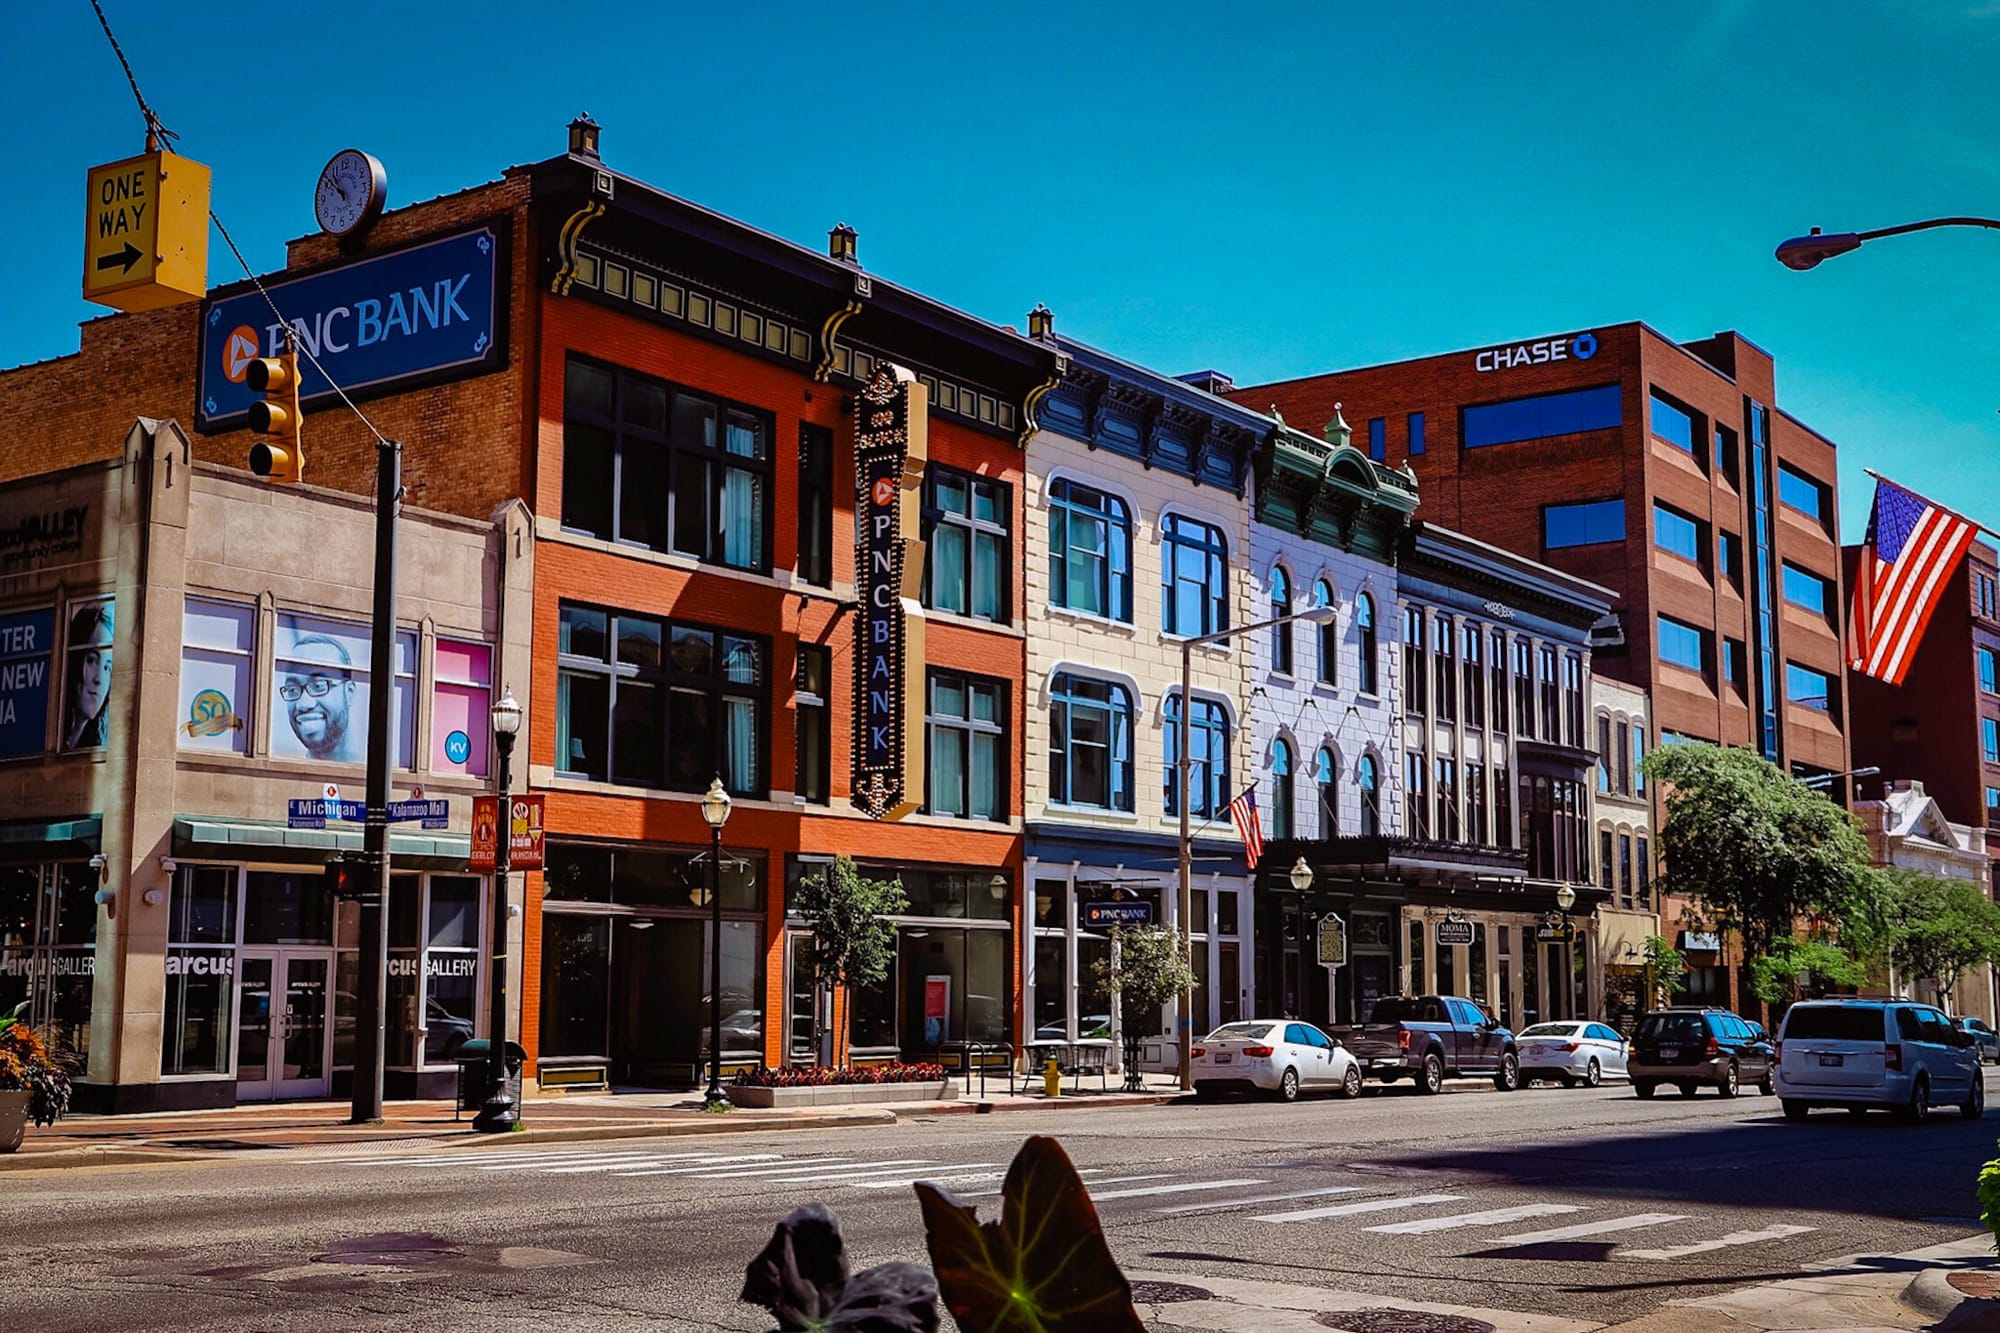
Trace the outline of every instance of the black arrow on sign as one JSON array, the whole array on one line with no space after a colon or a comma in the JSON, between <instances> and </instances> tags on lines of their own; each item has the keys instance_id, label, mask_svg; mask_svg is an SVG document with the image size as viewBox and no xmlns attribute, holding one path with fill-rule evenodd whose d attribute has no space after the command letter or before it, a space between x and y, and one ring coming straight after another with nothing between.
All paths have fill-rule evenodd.
<instances>
[{"instance_id":1,"label":"black arrow on sign","mask_svg":"<svg viewBox=\"0 0 2000 1333\"><path fill-rule=\"evenodd\" d=\"M142 256L142 252L132 243L128 241L121 252L98 257L95 266L99 272L114 268L120 268L127 273Z\"/></svg>"}]
</instances>

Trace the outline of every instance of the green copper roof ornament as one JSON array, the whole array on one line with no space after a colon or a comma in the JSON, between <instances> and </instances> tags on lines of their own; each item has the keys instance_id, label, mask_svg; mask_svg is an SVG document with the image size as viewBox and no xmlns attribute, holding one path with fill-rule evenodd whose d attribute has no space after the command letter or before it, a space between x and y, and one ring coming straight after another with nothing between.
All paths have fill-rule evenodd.
<instances>
[{"instance_id":1,"label":"green copper roof ornament","mask_svg":"<svg viewBox=\"0 0 2000 1333\"><path fill-rule=\"evenodd\" d=\"M1324 426L1324 439L1337 449L1350 446L1352 432L1342 413L1342 404L1336 401L1333 418Z\"/></svg>"}]
</instances>

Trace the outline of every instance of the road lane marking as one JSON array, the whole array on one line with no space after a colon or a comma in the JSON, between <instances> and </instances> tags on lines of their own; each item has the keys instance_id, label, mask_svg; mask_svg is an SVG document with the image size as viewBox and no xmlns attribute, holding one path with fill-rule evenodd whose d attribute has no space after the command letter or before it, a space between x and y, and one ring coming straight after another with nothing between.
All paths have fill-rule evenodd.
<instances>
[{"instance_id":1,"label":"road lane marking","mask_svg":"<svg viewBox=\"0 0 2000 1333\"><path fill-rule=\"evenodd\" d=\"M552 1161L545 1159L535 1159L479 1166L474 1169L486 1171L505 1171L537 1169L554 1165L578 1165L588 1162L601 1163L612 1166L643 1160L639 1153L620 1153L577 1157Z\"/></svg>"},{"instance_id":2,"label":"road lane marking","mask_svg":"<svg viewBox=\"0 0 2000 1333\"><path fill-rule=\"evenodd\" d=\"M1688 1220L1687 1216L1659 1213L1641 1213L1623 1217L1503 1237L1501 1243L1523 1245L1564 1241Z\"/></svg>"},{"instance_id":3,"label":"road lane marking","mask_svg":"<svg viewBox=\"0 0 2000 1333\"><path fill-rule=\"evenodd\" d=\"M1172 1215L1206 1211L1218 1211L1267 1203L1360 1192L1360 1187L1340 1186L1311 1189L1284 1193L1267 1194L1226 1201L1213 1201L1152 1209L1157 1214Z\"/></svg>"},{"instance_id":4,"label":"road lane marking","mask_svg":"<svg viewBox=\"0 0 2000 1333\"><path fill-rule=\"evenodd\" d=\"M917 1168L907 1167L864 1170L857 1171L846 1168L835 1168L831 1173L790 1177L773 1177L765 1183L780 1184L842 1184L859 1183L866 1177L895 1177L894 1183L908 1183L916 1180L933 1178L928 1173L936 1163ZM967 1167L990 1168L1000 1166L1000 1163L966 1163Z\"/></svg>"},{"instance_id":5,"label":"road lane marking","mask_svg":"<svg viewBox=\"0 0 2000 1333\"><path fill-rule=\"evenodd\" d=\"M1151 1174L1114 1177L1087 1182L1090 1186L1098 1186L1150 1180L1170 1179L1179 1173L1155 1173ZM983 1189L958 1192L961 1198L968 1198L995 1195L1002 1192L1001 1186ZM1102 1168L1079 1169L1078 1175L1091 1175L1100 1172ZM1093 1194L1093 1198L1102 1197Z\"/></svg>"},{"instance_id":6,"label":"road lane marking","mask_svg":"<svg viewBox=\"0 0 2000 1333\"><path fill-rule=\"evenodd\" d=\"M477 1165L501 1162L596 1156L602 1153L578 1151L556 1152L543 1151L489 1152L481 1149L455 1153L393 1158L347 1158L327 1159L328 1164L352 1164L394 1166L436 1166Z\"/></svg>"},{"instance_id":7,"label":"road lane marking","mask_svg":"<svg viewBox=\"0 0 2000 1333\"><path fill-rule=\"evenodd\" d=\"M617 1169L622 1166L648 1166L659 1165L669 1162L680 1162L692 1165L698 1163L704 1166L712 1167L727 1159L708 1154L691 1154L641 1155L622 1159L614 1163L588 1162L581 1164L557 1164L546 1168L544 1174L561 1174L595 1172Z\"/></svg>"},{"instance_id":8,"label":"road lane marking","mask_svg":"<svg viewBox=\"0 0 2000 1333\"><path fill-rule=\"evenodd\" d=\"M1172 1185L1146 1186L1093 1193L1091 1197L1096 1201L1127 1198L1146 1197L1220 1189L1270 1183L1263 1179L1242 1178L1215 1181L1193 1182Z\"/></svg>"},{"instance_id":9,"label":"road lane marking","mask_svg":"<svg viewBox=\"0 0 2000 1333\"><path fill-rule=\"evenodd\" d=\"M925 1167L938 1164L932 1159L855 1160L836 1156L821 1162L788 1162L772 1166L761 1166L736 1171L710 1172L703 1168L692 1169L689 1173L701 1179L773 1178L808 1169L839 1173L869 1171L879 1168L904 1167ZM782 1183L772 1179L770 1183Z\"/></svg>"},{"instance_id":10,"label":"road lane marking","mask_svg":"<svg viewBox=\"0 0 2000 1333\"><path fill-rule=\"evenodd\" d=\"M1782 1239L1815 1231L1814 1227L1786 1224L1777 1224L1758 1230L1733 1232L1718 1239L1653 1250L1621 1250L1613 1253L1612 1260L1673 1260L1731 1247Z\"/></svg>"},{"instance_id":11,"label":"road lane marking","mask_svg":"<svg viewBox=\"0 0 2000 1333\"><path fill-rule=\"evenodd\" d=\"M1402 1208L1461 1201L1464 1197L1453 1194L1427 1194L1395 1198L1376 1199L1317 1208L1254 1216L1252 1220L1273 1223L1286 1223L1386 1211Z\"/></svg>"},{"instance_id":12,"label":"road lane marking","mask_svg":"<svg viewBox=\"0 0 2000 1333\"><path fill-rule=\"evenodd\" d=\"M633 1176L684 1175L712 1172L718 1161L712 1161L698 1165L624 1172L619 1174ZM781 1166L767 1169L789 1170L849 1160L842 1157L827 1157L822 1159L807 1159L785 1163ZM760 1162L767 1163L780 1161L782 1154L745 1154L739 1160L754 1163Z\"/></svg>"},{"instance_id":13,"label":"road lane marking","mask_svg":"<svg viewBox=\"0 0 2000 1333\"><path fill-rule=\"evenodd\" d=\"M1578 1205L1530 1204L1365 1228L1375 1233L1415 1235L1467 1227L1492 1225L1524 1220L1534 1217L1573 1213L1582 1210Z\"/></svg>"}]
</instances>

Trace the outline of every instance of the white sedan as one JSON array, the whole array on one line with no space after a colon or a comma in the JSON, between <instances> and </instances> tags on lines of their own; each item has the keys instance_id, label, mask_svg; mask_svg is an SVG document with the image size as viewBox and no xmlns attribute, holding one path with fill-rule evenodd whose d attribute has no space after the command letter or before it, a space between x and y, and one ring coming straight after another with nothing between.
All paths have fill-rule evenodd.
<instances>
[{"instance_id":1,"label":"white sedan","mask_svg":"<svg viewBox=\"0 0 2000 1333\"><path fill-rule=\"evenodd\" d=\"M1522 1081L1553 1079L1567 1085L1598 1086L1605 1077L1626 1078L1628 1045L1609 1025L1588 1021L1545 1022L1528 1027L1517 1036Z\"/></svg>"},{"instance_id":2,"label":"white sedan","mask_svg":"<svg viewBox=\"0 0 2000 1333\"><path fill-rule=\"evenodd\" d=\"M1210 1099L1223 1091L1253 1089L1275 1094L1281 1100L1291 1102L1304 1090L1337 1089L1347 1098L1360 1096L1363 1075L1355 1058L1335 1040L1311 1024L1295 1020L1258 1020L1225 1024L1201 1040L1192 1050L1192 1075L1197 1096Z\"/></svg>"}]
</instances>

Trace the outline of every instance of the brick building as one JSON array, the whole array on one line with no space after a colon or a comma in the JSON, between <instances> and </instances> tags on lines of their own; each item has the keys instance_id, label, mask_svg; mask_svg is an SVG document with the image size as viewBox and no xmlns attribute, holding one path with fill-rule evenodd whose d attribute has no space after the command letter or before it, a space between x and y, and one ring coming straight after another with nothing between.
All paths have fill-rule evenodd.
<instances>
[{"instance_id":1,"label":"brick building","mask_svg":"<svg viewBox=\"0 0 2000 1333\"><path fill-rule=\"evenodd\" d=\"M1338 403L1375 459L1411 469L1422 484L1422 518L1546 563L1613 590L1615 619L1596 634L1594 669L1649 693L1653 744L1688 738L1750 747L1802 777L1849 768L1839 629L1842 607L1834 444L1778 408L1771 355L1733 332L1680 344L1635 321L1583 332L1231 390L1237 400L1307 424L1331 419ZM1711 950L1691 961L1720 971L1696 979L1734 988L1736 968ZM1682 904L1663 904L1669 930L1681 929Z\"/></svg>"}]
</instances>

